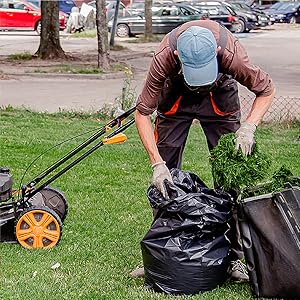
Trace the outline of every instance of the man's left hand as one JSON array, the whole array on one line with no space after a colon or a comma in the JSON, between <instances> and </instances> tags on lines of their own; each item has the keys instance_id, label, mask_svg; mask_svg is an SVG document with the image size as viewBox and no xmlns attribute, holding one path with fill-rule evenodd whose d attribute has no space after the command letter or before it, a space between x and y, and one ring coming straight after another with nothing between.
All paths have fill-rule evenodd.
<instances>
[{"instance_id":1,"label":"man's left hand","mask_svg":"<svg viewBox=\"0 0 300 300\"><path fill-rule=\"evenodd\" d=\"M243 154L247 156L251 154L255 143L254 134L256 130L256 125L245 122L240 127L235 133L236 137L236 148L238 149L240 148Z\"/></svg>"}]
</instances>

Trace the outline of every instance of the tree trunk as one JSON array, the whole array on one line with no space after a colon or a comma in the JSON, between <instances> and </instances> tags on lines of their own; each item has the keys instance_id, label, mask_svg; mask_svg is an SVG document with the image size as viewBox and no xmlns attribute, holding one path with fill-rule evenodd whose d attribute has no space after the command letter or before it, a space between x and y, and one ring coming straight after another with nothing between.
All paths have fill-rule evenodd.
<instances>
[{"instance_id":1,"label":"tree trunk","mask_svg":"<svg viewBox=\"0 0 300 300\"><path fill-rule=\"evenodd\" d=\"M41 24L40 43L39 48L36 53L37 56L42 59L46 59L65 58L66 56L60 44L59 33L59 5L58 0L54 1L41 1L41 12L42 16L41 20Z\"/></svg>"},{"instance_id":2,"label":"tree trunk","mask_svg":"<svg viewBox=\"0 0 300 300\"><path fill-rule=\"evenodd\" d=\"M98 51L98 68L107 69L108 69L110 65L109 62L109 53L108 34L108 30L106 17L105 0L96 0L96 25L97 29Z\"/></svg>"},{"instance_id":3,"label":"tree trunk","mask_svg":"<svg viewBox=\"0 0 300 300\"><path fill-rule=\"evenodd\" d=\"M152 36L152 0L145 0L145 38L146 40L151 38Z\"/></svg>"}]
</instances>

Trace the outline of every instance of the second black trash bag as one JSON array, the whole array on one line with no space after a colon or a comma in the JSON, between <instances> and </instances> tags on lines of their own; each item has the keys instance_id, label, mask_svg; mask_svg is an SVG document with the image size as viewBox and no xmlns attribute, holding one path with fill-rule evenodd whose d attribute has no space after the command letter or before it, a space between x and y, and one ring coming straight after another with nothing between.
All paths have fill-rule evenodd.
<instances>
[{"instance_id":1,"label":"second black trash bag","mask_svg":"<svg viewBox=\"0 0 300 300\"><path fill-rule=\"evenodd\" d=\"M174 184L166 184L168 194L170 199L165 199L155 186L150 186L148 190L148 198L152 207L157 212L150 229L141 242L142 253L145 272L145 285L157 292L178 295L183 294L188 295L211 290L223 284L227 278L227 270L229 265L230 243L227 236L230 229L228 223L232 216L233 199L229 194L217 190L209 189L200 179L197 175L172 168L171 173Z\"/></svg>"}]
</instances>

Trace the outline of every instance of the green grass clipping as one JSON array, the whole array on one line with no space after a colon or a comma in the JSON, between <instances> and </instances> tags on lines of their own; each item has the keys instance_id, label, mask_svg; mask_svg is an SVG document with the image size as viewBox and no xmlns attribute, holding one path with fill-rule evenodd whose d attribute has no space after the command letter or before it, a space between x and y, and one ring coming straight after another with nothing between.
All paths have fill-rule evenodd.
<instances>
[{"instance_id":1,"label":"green grass clipping","mask_svg":"<svg viewBox=\"0 0 300 300\"><path fill-rule=\"evenodd\" d=\"M256 143L251 155L247 156L243 155L240 149L236 150L236 141L234 132L222 136L219 141L217 146L211 151L210 160L214 182L217 187L225 191L237 191L237 192L246 187L250 187L255 185L266 177L270 166L271 161L268 156L260 152L258 143Z\"/></svg>"},{"instance_id":2,"label":"green grass clipping","mask_svg":"<svg viewBox=\"0 0 300 300\"><path fill-rule=\"evenodd\" d=\"M282 165L278 170L274 172L270 180L262 183L254 187L244 189L241 193L241 198L245 198L259 196L259 195L271 193L279 191L286 187L287 182L291 185L299 186L300 184L300 178L293 175L293 173L284 165Z\"/></svg>"}]
</instances>

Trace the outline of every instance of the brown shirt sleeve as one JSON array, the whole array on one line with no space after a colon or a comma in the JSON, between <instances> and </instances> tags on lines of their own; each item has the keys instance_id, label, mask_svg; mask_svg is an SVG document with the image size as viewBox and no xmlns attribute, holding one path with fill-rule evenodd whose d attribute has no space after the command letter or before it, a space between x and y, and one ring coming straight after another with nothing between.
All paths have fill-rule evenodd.
<instances>
[{"instance_id":1,"label":"brown shirt sleeve","mask_svg":"<svg viewBox=\"0 0 300 300\"><path fill-rule=\"evenodd\" d=\"M246 51L237 39L229 31L227 45L224 52L222 62L224 73L231 75L236 80L241 84L246 87L257 96L268 96L273 92L274 88L273 82L268 73L264 71L259 67L251 63Z\"/></svg>"},{"instance_id":2,"label":"brown shirt sleeve","mask_svg":"<svg viewBox=\"0 0 300 300\"><path fill-rule=\"evenodd\" d=\"M174 67L175 67L176 61L168 43L168 35L166 35L159 46L152 59L145 83L141 93L138 98L136 106L138 111L143 114L146 115L152 114L156 109L158 104L158 99L166 79L171 73Z\"/></svg>"}]
</instances>

